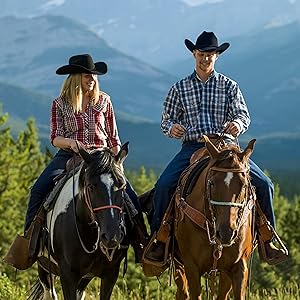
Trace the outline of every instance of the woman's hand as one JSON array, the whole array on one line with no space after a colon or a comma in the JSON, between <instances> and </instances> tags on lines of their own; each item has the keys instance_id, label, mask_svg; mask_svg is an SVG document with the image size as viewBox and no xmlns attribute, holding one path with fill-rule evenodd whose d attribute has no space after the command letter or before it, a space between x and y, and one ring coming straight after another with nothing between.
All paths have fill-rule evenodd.
<instances>
[{"instance_id":1,"label":"woman's hand","mask_svg":"<svg viewBox=\"0 0 300 300\"><path fill-rule=\"evenodd\" d=\"M81 142L71 139L69 139L69 149L70 149L76 153L79 153L79 148L77 147L81 147L84 148L84 146Z\"/></svg>"}]
</instances>

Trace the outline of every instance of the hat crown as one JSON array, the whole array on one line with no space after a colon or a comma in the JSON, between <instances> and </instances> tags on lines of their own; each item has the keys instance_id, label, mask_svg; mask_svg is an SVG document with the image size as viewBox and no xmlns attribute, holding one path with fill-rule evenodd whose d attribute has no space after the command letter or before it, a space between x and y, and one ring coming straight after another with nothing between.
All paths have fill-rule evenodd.
<instances>
[{"instance_id":1,"label":"hat crown","mask_svg":"<svg viewBox=\"0 0 300 300\"><path fill-rule=\"evenodd\" d=\"M209 32L203 31L198 37L196 43L196 47L200 49L204 49L209 47L213 47L217 48L218 46L218 40L214 33L213 32Z\"/></svg>"},{"instance_id":2,"label":"hat crown","mask_svg":"<svg viewBox=\"0 0 300 300\"><path fill-rule=\"evenodd\" d=\"M77 55L70 57L69 61L69 65L72 65L81 66L87 69L91 70L95 69L95 65L93 61L91 56L88 54L84 54L80 55Z\"/></svg>"}]
</instances>

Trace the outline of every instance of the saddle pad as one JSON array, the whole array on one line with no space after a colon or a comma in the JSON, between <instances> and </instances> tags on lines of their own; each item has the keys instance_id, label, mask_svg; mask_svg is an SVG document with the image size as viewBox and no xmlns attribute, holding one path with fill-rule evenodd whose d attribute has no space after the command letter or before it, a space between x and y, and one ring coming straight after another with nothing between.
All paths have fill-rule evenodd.
<instances>
[{"instance_id":1,"label":"saddle pad","mask_svg":"<svg viewBox=\"0 0 300 300\"><path fill-rule=\"evenodd\" d=\"M185 199L192 191L201 173L207 166L210 160L210 157L206 157L197 162L197 163L195 166L188 175L186 182L183 188L183 190L181 196Z\"/></svg>"}]
</instances>

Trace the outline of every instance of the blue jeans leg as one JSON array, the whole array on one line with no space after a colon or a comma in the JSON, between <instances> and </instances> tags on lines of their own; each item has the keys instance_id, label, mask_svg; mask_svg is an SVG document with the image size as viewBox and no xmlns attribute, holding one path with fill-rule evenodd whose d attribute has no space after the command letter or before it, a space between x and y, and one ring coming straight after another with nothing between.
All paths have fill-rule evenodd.
<instances>
[{"instance_id":1,"label":"blue jeans leg","mask_svg":"<svg viewBox=\"0 0 300 300\"><path fill-rule=\"evenodd\" d=\"M171 199L172 194L174 193L179 179L181 174L186 167L188 167L190 159L193 153L200 148L204 147L204 143L188 142L183 144L181 149L168 165L159 178L155 186L155 190L153 198L154 206L154 211L153 218L151 224L151 232L152 234L159 229L161 222L169 204Z\"/></svg>"},{"instance_id":2,"label":"blue jeans leg","mask_svg":"<svg viewBox=\"0 0 300 300\"><path fill-rule=\"evenodd\" d=\"M135 191L127 179L126 181L126 192L134 205L138 212L138 213L142 213L142 211L140 205L138 201L138 199L137 195Z\"/></svg>"},{"instance_id":3,"label":"blue jeans leg","mask_svg":"<svg viewBox=\"0 0 300 300\"><path fill-rule=\"evenodd\" d=\"M273 227L275 228L275 219L273 207L272 203L274 195L274 186L272 182L256 164L251 160L250 161L250 171L251 181L254 186L255 186L256 190L256 192L257 200L262 210L266 216L266 217Z\"/></svg>"},{"instance_id":4,"label":"blue jeans leg","mask_svg":"<svg viewBox=\"0 0 300 300\"><path fill-rule=\"evenodd\" d=\"M25 222L25 231L28 229L36 214L38 210L44 201L49 192L53 189L54 185L53 179L65 169L67 160L73 156L73 154L69 152L63 150L59 150L48 165L44 170L38 178L32 187L30 193L28 205Z\"/></svg>"}]
</instances>

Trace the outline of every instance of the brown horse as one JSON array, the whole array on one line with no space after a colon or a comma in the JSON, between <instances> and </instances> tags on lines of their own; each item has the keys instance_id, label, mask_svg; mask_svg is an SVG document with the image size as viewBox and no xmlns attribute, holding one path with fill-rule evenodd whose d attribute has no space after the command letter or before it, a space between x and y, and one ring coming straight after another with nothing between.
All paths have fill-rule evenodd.
<instances>
[{"instance_id":1,"label":"brown horse","mask_svg":"<svg viewBox=\"0 0 300 300\"><path fill-rule=\"evenodd\" d=\"M176 269L175 277L178 288L176 298L181 299L201 299L202 290L200 282L201 275L210 274L213 282L217 272L220 274L217 300L226 299L232 287L234 300L244 299L248 277L248 269L247 262L253 250L254 233L253 228L253 208L255 204L255 194L250 182L248 160L253 151L255 140L250 141L245 150L241 151L239 147L230 144L219 151L206 136L205 138L207 153L210 157L208 164L197 179L193 188L189 194L183 192L188 181L188 170L181 178L177 191L175 213L176 220L175 229L175 236L179 252L179 259L184 263L184 268ZM214 290L209 292L214 294Z\"/></svg>"}]
</instances>

